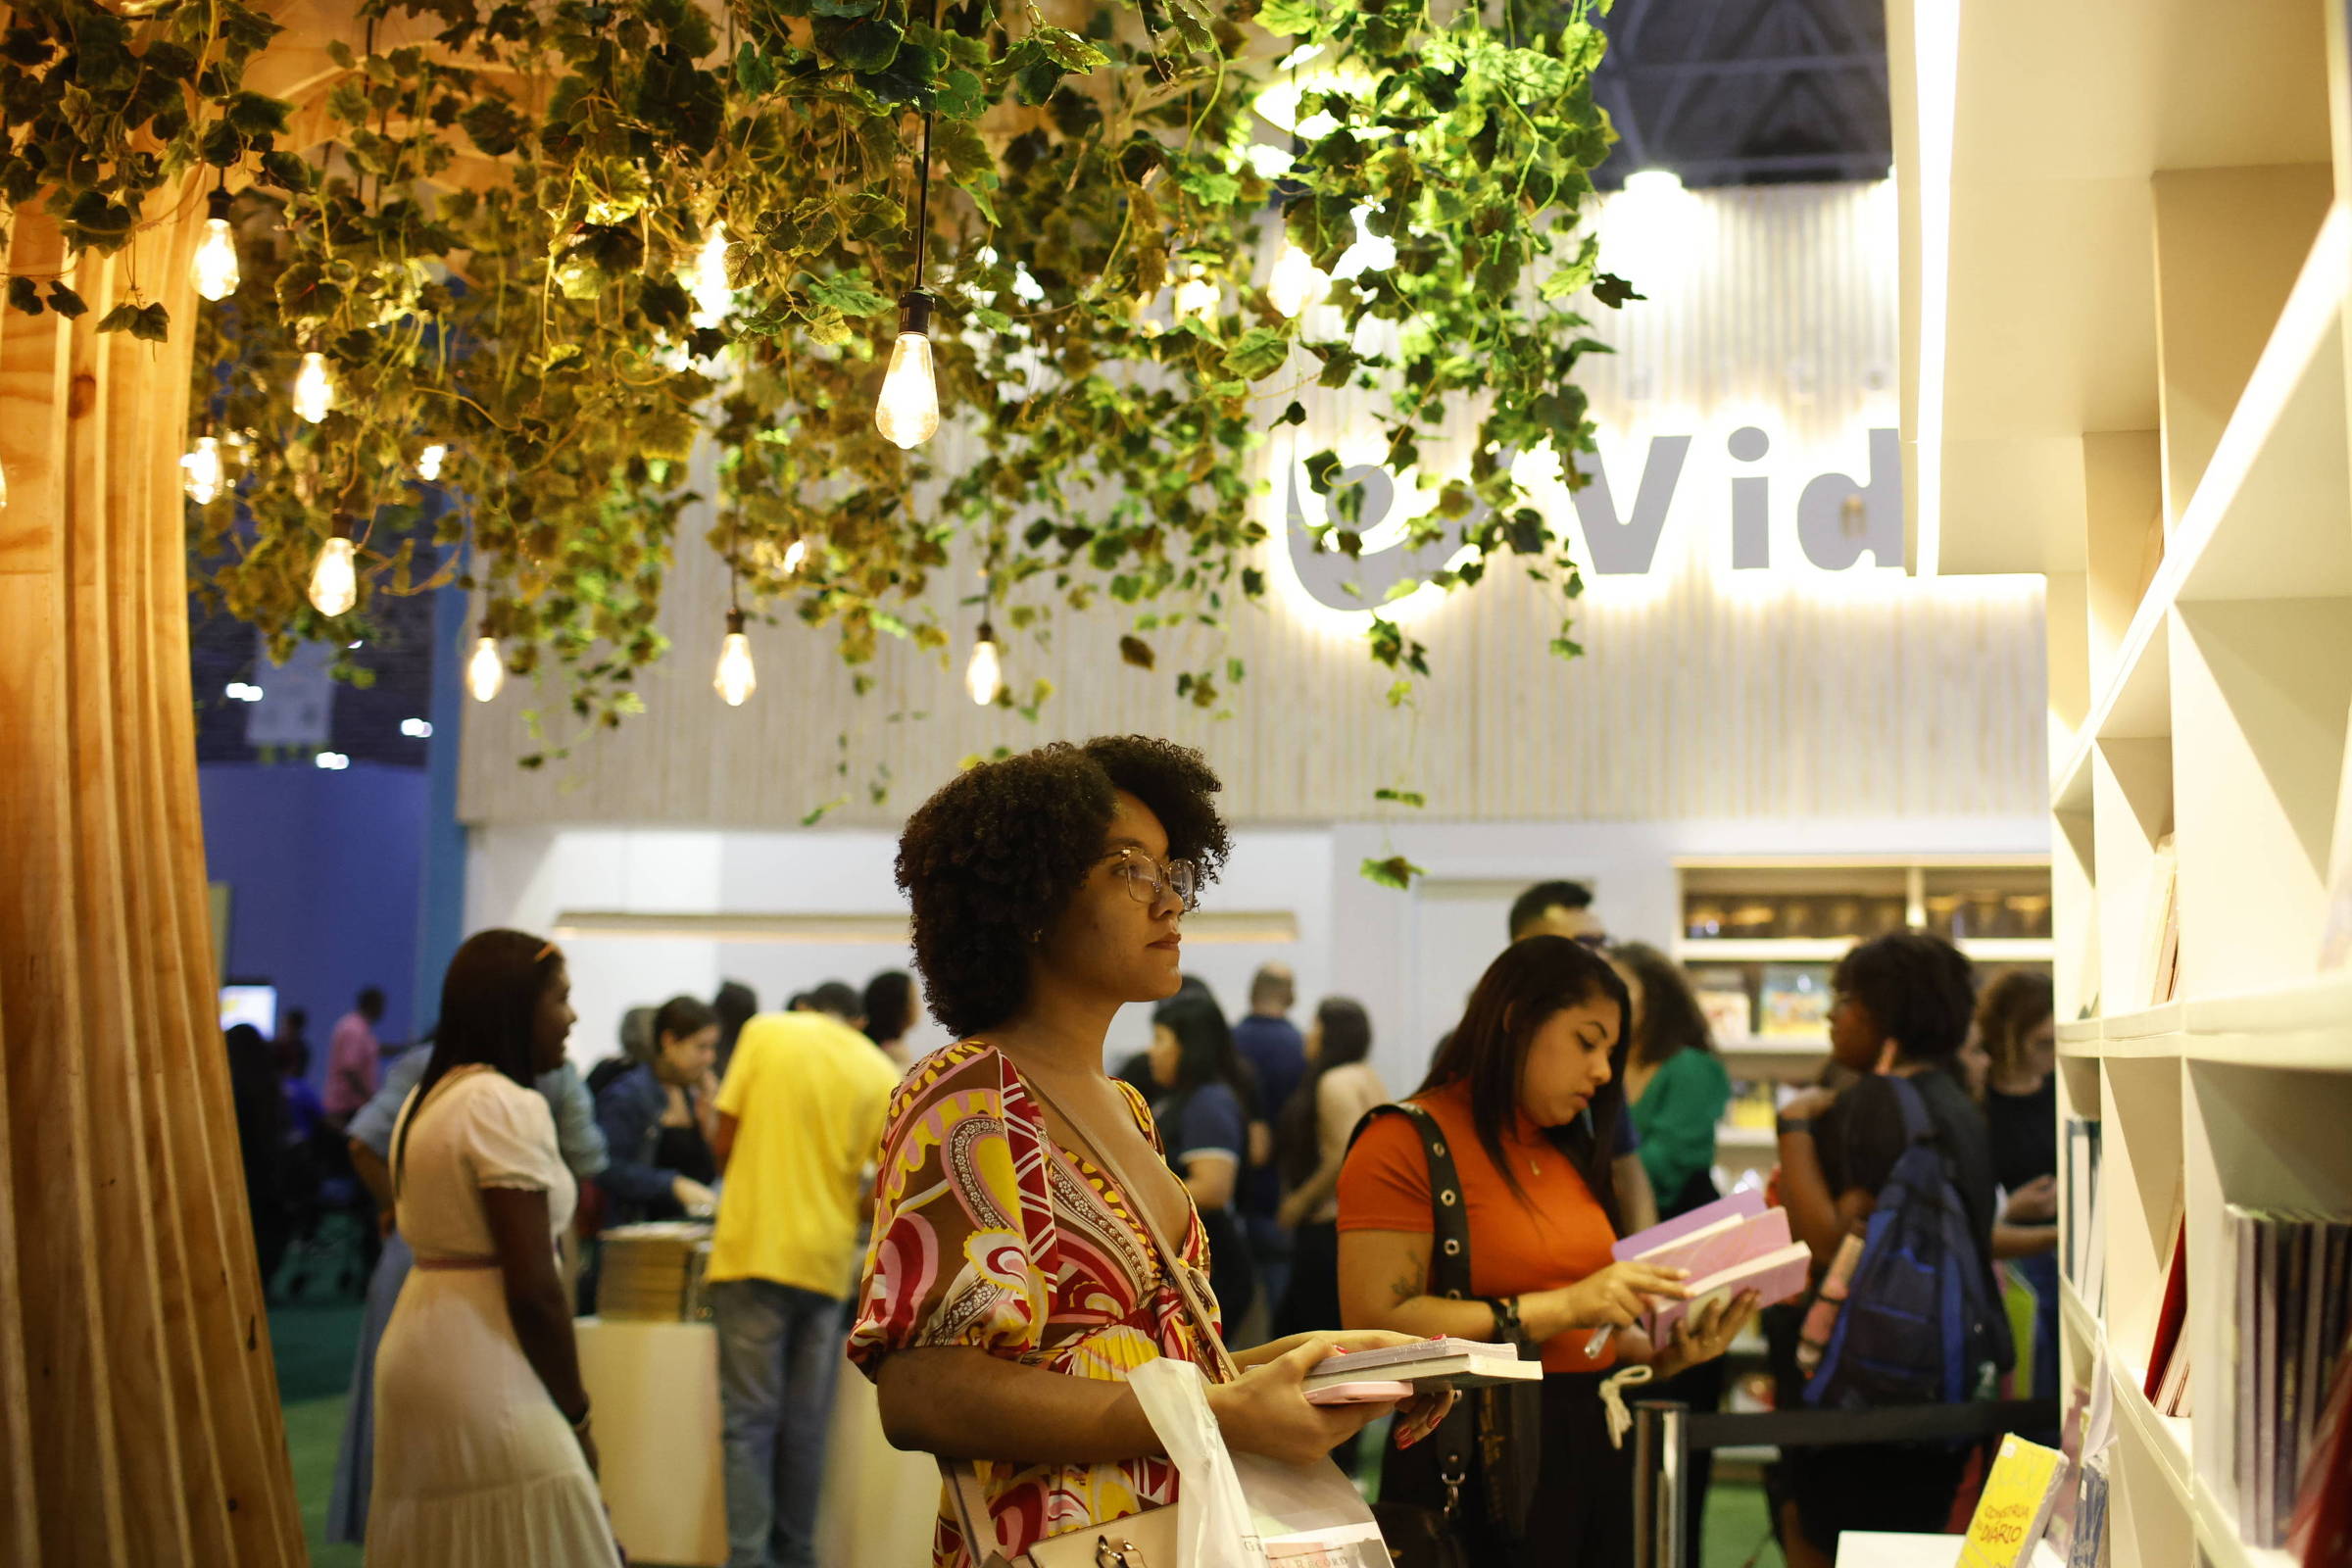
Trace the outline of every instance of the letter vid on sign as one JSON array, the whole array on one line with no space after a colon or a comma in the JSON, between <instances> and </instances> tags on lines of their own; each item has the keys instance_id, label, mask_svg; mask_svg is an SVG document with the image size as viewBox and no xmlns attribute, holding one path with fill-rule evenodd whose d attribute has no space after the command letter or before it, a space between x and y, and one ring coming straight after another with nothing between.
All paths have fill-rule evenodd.
<instances>
[{"instance_id":1,"label":"letter vid on sign","mask_svg":"<svg viewBox=\"0 0 2352 1568\"><path fill-rule=\"evenodd\" d=\"M1759 423L1743 422L1708 432L1656 434L1575 457L1586 483L1571 492L1556 477L1522 474L1531 506L1578 539L1578 558L1592 578L1646 576L1659 567L1662 541L1699 547L1740 574L1770 571L1802 576L1903 568L1904 531L1900 443L1896 428L1873 427L1862 433L1862 477L1825 467L1819 451L1788 456L1784 443ZM1302 590L1326 610L1360 612L1382 604L1393 585L1443 569L1455 551L1459 524L1447 523L1440 541L1417 550L1405 548L1406 523L1436 499L1375 464L1342 465L1330 474L1327 496L1316 496L1304 465L1310 448L1295 442L1279 493L1288 558ZM1363 542L1355 558L1317 543L1316 529L1342 515L1335 502L1349 491L1348 523Z\"/></svg>"}]
</instances>

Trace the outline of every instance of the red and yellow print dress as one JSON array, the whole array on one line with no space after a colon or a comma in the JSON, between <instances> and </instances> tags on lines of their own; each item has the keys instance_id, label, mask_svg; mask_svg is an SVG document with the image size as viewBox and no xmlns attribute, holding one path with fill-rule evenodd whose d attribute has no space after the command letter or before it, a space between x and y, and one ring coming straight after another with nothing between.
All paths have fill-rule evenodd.
<instances>
[{"instance_id":1,"label":"red and yellow print dress","mask_svg":"<svg viewBox=\"0 0 2352 1568\"><path fill-rule=\"evenodd\" d=\"M1125 1197L1094 1163L1053 1142L1040 1109L1011 1060L983 1042L966 1040L918 1062L893 1100L879 1160L873 1232L848 1354L871 1378L891 1351L963 1346L1072 1376L1114 1381L1162 1354L1213 1366L1213 1350L1200 1342ZM977 1464L1000 1542L971 1554L944 1501L933 1544L936 1568L966 1568L998 1549L1015 1557L1046 1538L1175 1500L1176 1474L1164 1458L1149 1457L1091 1466ZM1187 1224L1182 1258L1207 1300L1207 1241L1196 1211ZM1153 1121L1140 1094L1121 1084L1138 1126L1158 1149Z\"/></svg>"}]
</instances>

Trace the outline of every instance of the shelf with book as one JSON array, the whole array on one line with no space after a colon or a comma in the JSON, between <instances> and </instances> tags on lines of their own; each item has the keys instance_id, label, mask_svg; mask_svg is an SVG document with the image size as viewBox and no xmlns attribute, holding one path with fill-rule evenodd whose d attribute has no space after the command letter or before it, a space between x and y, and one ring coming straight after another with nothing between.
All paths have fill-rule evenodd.
<instances>
[{"instance_id":1,"label":"shelf with book","mask_svg":"<svg viewBox=\"0 0 2352 1568\"><path fill-rule=\"evenodd\" d=\"M2137 1437L2144 1448L2160 1462L2161 1474L2183 1511L2190 1507L2193 1471L2190 1458L2191 1425L2189 1418L2159 1415L2143 1391L2141 1372L2109 1342L2107 1365L2116 1411Z\"/></svg>"},{"instance_id":2,"label":"shelf with book","mask_svg":"<svg viewBox=\"0 0 2352 1568\"><path fill-rule=\"evenodd\" d=\"M2352 426L2347 419L2352 244L2352 11L2316 0L2239 7L2225 38L2194 0L2094 0L2056 11L2006 2L1968 10L1889 0L1906 252L1919 259L1919 288L1905 297L1905 348L1921 381L1904 422L1920 456L1912 523L1922 570L2044 573L2049 612L2053 927L2061 1142L2097 1125L2098 1176L2061 1156L2062 1266L2075 1286L2062 1298L2062 1377L2071 1396L2105 1375L2116 1411L2109 1538L2115 1563L2286 1568L2274 1537L2314 1438L2313 1378L2328 1362L2326 1315L2305 1310L2299 1359L2282 1359L2297 1293L2285 1232L2352 1216ZM2061 163L2017 176L2027 147L2065 147ZM2000 280L2032 275L2043 297L2023 306Z\"/></svg>"},{"instance_id":3,"label":"shelf with book","mask_svg":"<svg viewBox=\"0 0 2352 1568\"><path fill-rule=\"evenodd\" d=\"M2253 1545L2240 1538L2236 1519L2200 1477L2193 1482L2192 1509L2198 1544L2214 1568L2301 1568L2298 1560L2285 1550Z\"/></svg>"}]
</instances>

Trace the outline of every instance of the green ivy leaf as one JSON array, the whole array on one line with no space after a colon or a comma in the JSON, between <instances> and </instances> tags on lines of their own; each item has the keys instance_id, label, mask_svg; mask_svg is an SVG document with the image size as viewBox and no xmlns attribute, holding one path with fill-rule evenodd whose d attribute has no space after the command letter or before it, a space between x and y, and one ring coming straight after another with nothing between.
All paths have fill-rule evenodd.
<instances>
[{"instance_id":1,"label":"green ivy leaf","mask_svg":"<svg viewBox=\"0 0 2352 1568\"><path fill-rule=\"evenodd\" d=\"M12 308L25 315L34 316L41 314L44 308L34 279L23 276L10 276L8 283L9 304Z\"/></svg>"},{"instance_id":2,"label":"green ivy leaf","mask_svg":"<svg viewBox=\"0 0 2352 1568\"><path fill-rule=\"evenodd\" d=\"M1399 855L1378 859L1367 858L1359 865L1359 875L1365 880L1399 891L1409 891L1413 878L1427 874L1425 869Z\"/></svg>"},{"instance_id":3,"label":"green ivy leaf","mask_svg":"<svg viewBox=\"0 0 2352 1568\"><path fill-rule=\"evenodd\" d=\"M107 312L96 324L95 331L101 334L129 331L135 324L139 312L137 307L126 301L118 304Z\"/></svg>"},{"instance_id":4,"label":"green ivy leaf","mask_svg":"<svg viewBox=\"0 0 2352 1568\"><path fill-rule=\"evenodd\" d=\"M1614 274L1602 272L1594 278L1592 291L1596 301L1611 308L1620 308L1629 301L1645 299L1646 297L1636 292L1630 281Z\"/></svg>"},{"instance_id":5,"label":"green ivy leaf","mask_svg":"<svg viewBox=\"0 0 2352 1568\"><path fill-rule=\"evenodd\" d=\"M890 310L892 301L869 287L863 272L849 272L810 280L805 292L812 302L850 318L869 317Z\"/></svg>"},{"instance_id":6,"label":"green ivy leaf","mask_svg":"<svg viewBox=\"0 0 2352 1568\"><path fill-rule=\"evenodd\" d=\"M1290 339L1281 331L1270 327L1256 327L1245 332L1225 354L1224 363L1229 372L1246 380L1260 380L1280 369L1288 359Z\"/></svg>"},{"instance_id":7,"label":"green ivy leaf","mask_svg":"<svg viewBox=\"0 0 2352 1568\"><path fill-rule=\"evenodd\" d=\"M1427 803L1424 795L1418 792L1384 787L1375 790L1375 800L1393 803L1415 808L1425 808Z\"/></svg>"},{"instance_id":8,"label":"green ivy leaf","mask_svg":"<svg viewBox=\"0 0 2352 1568\"><path fill-rule=\"evenodd\" d=\"M89 308L79 294L61 280L51 280L47 290L47 303L50 309L67 319L75 319L86 314Z\"/></svg>"},{"instance_id":9,"label":"green ivy leaf","mask_svg":"<svg viewBox=\"0 0 2352 1568\"><path fill-rule=\"evenodd\" d=\"M1058 26L1039 25L1029 35L1054 62L1071 74L1088 74L1108 63L1108 57L1085 38Z\"/></svg>"},{"instance_id":10,"label":"green ivy leaf","mask_svg":"<svg viewBox=\"0 0 2352 1568\"><path fill-rule=\"evenodd\" d=\"M934 108L939 115L953 121L970 121L979 119L986 112L987 102L980 77L971 71L956 67L949 71L941 80L934 101Z\"/></svg>"},{"instance_id":11,"label":"green ivy leaf","mask_svg":"<svg viewBox=\"0 0 2352 1568\"><path fill-rule=\"evenodd\" d=\"M1133 635L1121 635L1118 646L1123 662L1148 671L1155 667L1155 655L1151 646Z\"/></svg>"}]
</instances>

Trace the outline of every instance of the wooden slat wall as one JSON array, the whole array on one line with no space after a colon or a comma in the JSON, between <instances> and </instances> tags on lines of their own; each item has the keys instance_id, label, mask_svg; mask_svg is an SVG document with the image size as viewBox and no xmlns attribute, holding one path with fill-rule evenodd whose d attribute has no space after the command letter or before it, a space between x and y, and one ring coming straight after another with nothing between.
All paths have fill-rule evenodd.
<instances>
[{"instance_id":1,"label":"wooden slat wall","mask_svg":"<svg viewBox=\"0 0 2352 1568\"><path fill-rule=\"evenodd\" d=\"M70 279L93 309L77 321L0 314L0 455L11 488L0 521L0 1560L74 1568L266 1568L304 1560L247 1210L214 990L192 728L182 514L176 461L184 441L195 297L185 275L201 207L185 203L122 258L76 258ZM93 328L129 287L133 262L140 282L174 315L173 341L158 348ZM7 261L12 273L51 276L67 264L54 226L20 209Z\"/></svg>"},{"instance_id":2,"label":"wooden slat wall","mask_svg":"<svg viewBox=\"0 0 2352 1568\"><path fill-rule=\"evenodd\" d=\"M1895 276L1890 194L1880 186L1791 186L1694 194L1674 269L1648 282L1652 298L1597 323L1621 353L1588 360L1585 377L1603 432L1697 432L1653 579L1595 579L1576 614L1588 657L1566 664L1545 655L1554 610L1509 570L1414 621L1439 669L1415 721L1381 705L1385 681L1354 637L1279 604L1238 614L1229 649L1250 666L1234 718L1214 721L1169 692L1182 645L1161 634L1162 673L1146 674L1118 661L1116 606L1058 619L1049 651L1016 642L1007 668L1018 686L1043 674L1058 688L1040 723L971 707L959 689L973 613L953 612L963 644L948 664L886 648L860 700L824 638L793 621L752 628L761 685L747 707L729 710L710 691L725 595L721 572L699 541L688 548L663 618L675 649L641 684L648 711L539 773L514 762L537 747L523 712L543 706L552 734L564 732L561 694L514 681L494 706L466 705L461 815L474 824L608 823L784 827L846 792L833 822L891 825L970 754L1113 730L1148 729L1203 745L1226 778L1235 816L1265 824L1371 817L1376 787L1405 783L1430 795L1429 815L1470 820L2036 815L2046 769L2039 581L1773 578L1736 582L1708 558L1728 555L1728 485L1722 434L1748 410L1771 410L1781 424L1773 506L1784 523L1813 466L1782 461L1894 421ZM1368 427L1369 400L1311 387L1302 388L1314 446ZM1630 511L1644 453L1609 453L1618 507ZM887 769L892 798L877 806L864 791L877 763ZM969 568L951 574L943 604L972 590ZM1284 448L1279 437L1253 459L1262 474ZM1269 421L1295 390L1285 383L1267 399ZM934 461L956 462L952 425ZM836 773L846 733L853 771Z\"/></svg>"}]
</instances>

